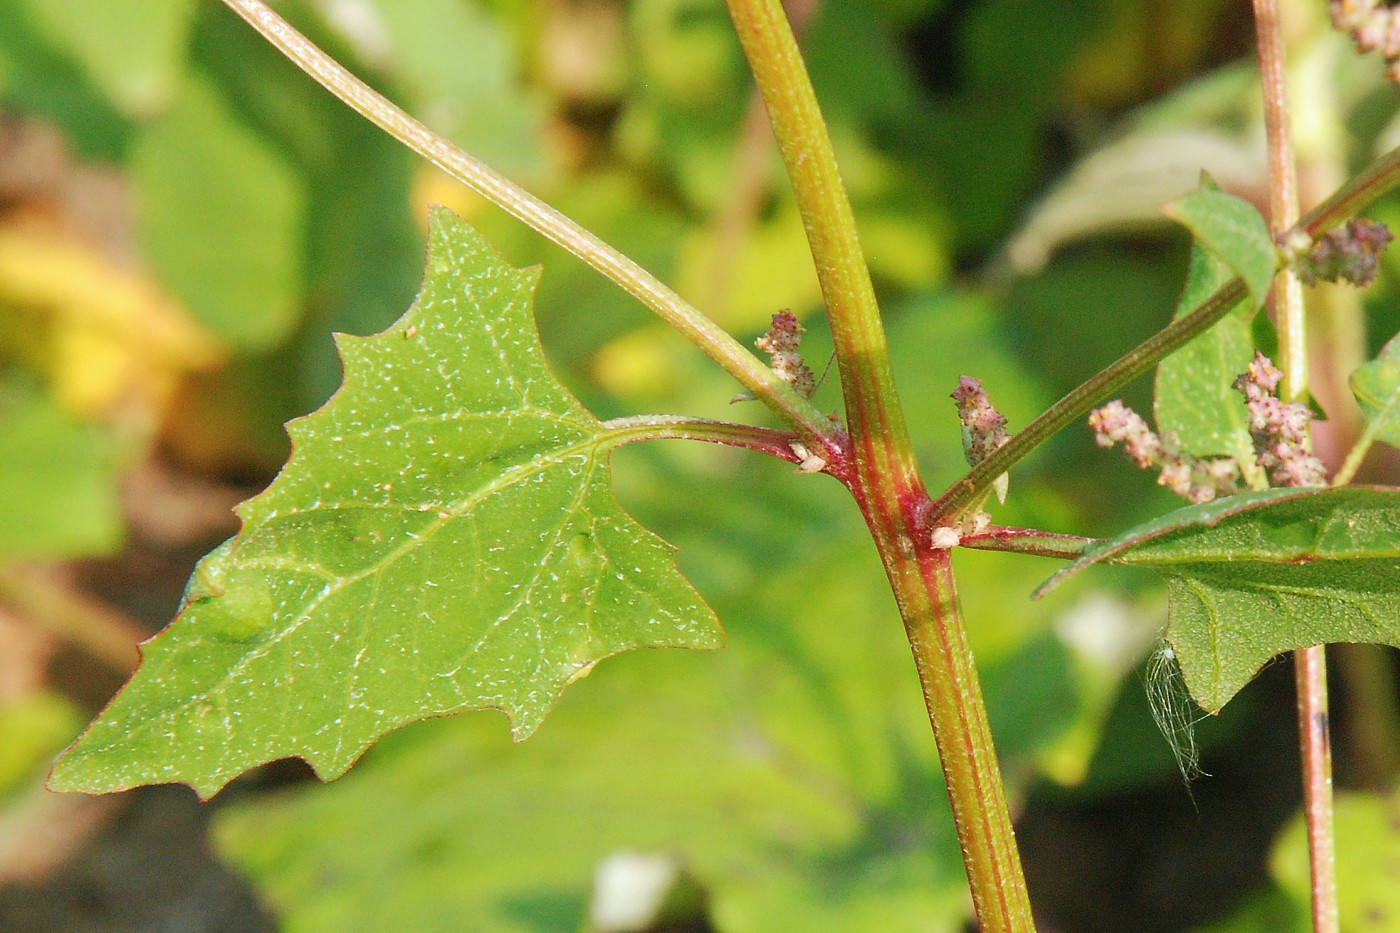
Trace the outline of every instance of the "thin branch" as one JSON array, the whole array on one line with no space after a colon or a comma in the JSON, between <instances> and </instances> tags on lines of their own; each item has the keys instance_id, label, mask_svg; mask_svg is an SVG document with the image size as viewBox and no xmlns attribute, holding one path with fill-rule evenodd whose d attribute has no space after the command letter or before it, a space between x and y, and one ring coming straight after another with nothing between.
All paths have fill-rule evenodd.
<instances>
[{"instance_id":1,"label":"thin branch","mask_svg":"<svg viewBox=\"0 0 1400 933\"><path fill-rule=\"evenodd\" d=\"M826 442L830 423L822 412L774 375L764 363L727 332L688 303L645 269L582 227L437 134L366 85L270 9L262 0L223 0L230 7L295 64L352 109L437 166L612 280L676 329L814 444Z\"/></svg>"},{"instance_id":2,"label":"thin branch","mask_svg":"<svg viewBox=\"0 0 1400 933\"><path fill-rule=\"evenodd\" d=\"M999 477L1046 440L1077 420L1124 385L1218 322L1247 295L1243 279L1234 278L1194 311L1177 319L1063 397L942 493L933 503L930 520L935 523L952 516L972 502Z\"/></svg>"},{"instance_id":3,"label":"thin branch","mask_svg":"<svg viewBox=\"0 0 1400 933\"><path fill-rule=\"evenodd\" d=\"M1332 478L1332 485L1337 486L1345 485L1351 482L1364 461L1367 454L1377 438L1381 425L1381 421L1368 421L1361 435L1353 445L1342 464Z\"/></svg>"},{"instance_id":4,"label":"thin branch","mask_svg":"<svg viewBox=\"0 0 1400 933\"><path fill-rule=\"evenodd\" d=\"M1242 279L1231 280L1192 313L1176 320L1123 357L1066 395L998 450L950 486L935 499L931 515L934 520L944 520L969 504L1000 476L1054 434L1068 426L1123 385L1217 322L1246 294ZM1307 214L1279 238L1287 243L1297 231L1314 238L1343 222L1379 198L1400 186L1400 146L1387 153Z\"/></svg>"},{"instance_id":5,"label":"thin branch","mask_svg":"<svg viewBox=\"0 0 1400 933\"><path fill-rule=\"evenodd\" d=\"M1367 206L1400 186L1400 146L1388 152L1342 186L1338 191L1303 216L1294 229L1305 232L1312 240L1357 214Z\"/></svg>"},{"instance_id":6,"label":"thin branch","mask_svg":"<svg viewBox=\"0 0 1400 933\"><path fill-rule=\"evenodd\" d=\"M1290 130L1287 82L1276 0L1254 0L1257 45L1263 91L1270 192L1270 228L1275 237L1284 236L1296 223L1300 212L1297 175ZM1273 304L1279 343L1278 364L1285 377L1280 395L1287 402L1303 397L1307 389L1306 345L1303 313L1302 286L1296 274L1286 264L1274 277Z\"/></svg>"}]
</instances>

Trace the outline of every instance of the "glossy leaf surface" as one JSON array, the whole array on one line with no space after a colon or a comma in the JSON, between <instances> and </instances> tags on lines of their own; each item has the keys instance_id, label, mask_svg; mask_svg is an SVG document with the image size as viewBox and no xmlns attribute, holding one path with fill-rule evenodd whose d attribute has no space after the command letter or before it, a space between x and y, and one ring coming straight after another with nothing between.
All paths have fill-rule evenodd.
<instances>
[{"instance_id":1,"label":"glossy leaf surface","mask_svg":"<svg viewBox=\"0 0 1400 933\"><path fill-rule=\"evenodd\" d=\"M424 286L412 310L386 332L370 338L341 337L345 385L323 409L290 425L294 455L269 490L238 508L244 529L199 564L177 622L144 647L142 666L133 680L58 764L51 785L60 790L108 791L153 782L186 781L207 797L245 769L276 758L299 754L325 778L338 776L377 738L406 722L489 706L506 711L519 738L534 730L564 687L605 656L642 646L716 647L722 639L713 615L675 570L671 549L621 512L609 489L609 434L549 374L529 315L536 273L506 266L479 235L444 210L435 214Z\"/></svg>"}]
</instances>

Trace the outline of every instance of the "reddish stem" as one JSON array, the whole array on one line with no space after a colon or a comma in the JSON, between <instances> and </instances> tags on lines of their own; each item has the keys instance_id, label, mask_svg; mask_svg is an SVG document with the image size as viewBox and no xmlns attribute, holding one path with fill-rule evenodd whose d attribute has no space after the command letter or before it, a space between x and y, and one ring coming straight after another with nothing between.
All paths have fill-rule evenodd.
<instances>
[{"instance_id":1,"label":"reddish stem","mask_svg":"<svg viewBox=\"0 0 1400 933\"><path fill-rule=\"evenodd\" d=\"M1334 933L1338 930L1333 823L1332 779L1325 649L1317 646L1295 651L1297 714L1303 782L1305 819L1309 842L1314 933ZM1276 0L1253 0L1264 107L1269 167L1271 230L1279 238L1297 223L1300 211L1295 159L1291 135L1283 39ZM1287 266L1275 277L1274 304L1284 382L1280 397L1294 402L1306 393L1306 344L1301 283Z\"/></svg>"}]
</instances>

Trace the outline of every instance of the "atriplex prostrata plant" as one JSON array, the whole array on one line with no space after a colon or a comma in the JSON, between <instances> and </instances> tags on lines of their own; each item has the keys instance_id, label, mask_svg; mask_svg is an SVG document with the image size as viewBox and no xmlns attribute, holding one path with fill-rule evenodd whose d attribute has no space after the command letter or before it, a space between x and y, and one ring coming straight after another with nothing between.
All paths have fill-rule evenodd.
<instances>
[{"instance_id":1,"label":"atriplex prostrata plant","mask_svg":"<svg viewBox=\"0 0 1400 933\"><path fill-rule=\"evenodd\" d=\"M327 407L289 427L297 449L276 484L240 508L243 531L200 563L176 623L147 646L139 674L54 769L54 788L95 792L180 780L207 796L253 765L294 754L333 778L386 731L428 716L491 707L505 711L518 738L535 729L562 689L608 655L639 646L713 647L720 640L713 616L673 567L668 549L620 512L608 489L608 456L616 446L660 437L700 440L759 451L834 477L849 489L864 517L899 605L934 729L978 918L985 930L1032 930L1030 907L975 669L966 644L949 553L955 544L1076 558L1063 574L1100 560L1149 566L1167 576L1173 607L1166 639L1193 696L1210 712L1222 707L1269 657L1332 641L1400 642L1394 596L1382 583L1395 569L1395 489L1269 489L1268 479L1316 481L1302 424L1248 411L1228 389L1250 360L1249 318L1263 306L1284 256L1325 267L1346 245L1311 246L1400 180L1400 156L1389 156L1306 216L1271 233L1254 208L1207 185L1169 208L1198 240L1177 319L1011 436L971 378L956 389L972 470L936 497L926 493L896 393L880 316L826 130L778 0L730 0L731 13L773 125L809 235L834 340L845 416L836 420L810 402L811 370L798 355L796 321L779 316L762 344L771 366L627 258L421 126L345 72L257 0L226 1L304 69L387 131L610 277L704 351L786 423L783 430L681 417L643 416L599 422L554 381L543 362L529 315L535 273L509 268L472 229L443 211L435 215L424 286L412 310L382 335L340 339L346 382ZM1011 468L1047 439L1158 363L1158 445L1146 441L1146 422L1104 426L1106 436L1134 437L1197 503L1102 542L987 525L980 508ZM1288 406L1299 405L1299 337L1280 338ZM1172 367L1192 352L1232 360L1245 347L1239 369ZM1226 460L1253 491L1207 502L1204 488L1224 493ZM1384 411L1400 390L1392 384L1374 393ZM1394 426L1367 435L1391 441Z\"/></svg>"}]
</instances>

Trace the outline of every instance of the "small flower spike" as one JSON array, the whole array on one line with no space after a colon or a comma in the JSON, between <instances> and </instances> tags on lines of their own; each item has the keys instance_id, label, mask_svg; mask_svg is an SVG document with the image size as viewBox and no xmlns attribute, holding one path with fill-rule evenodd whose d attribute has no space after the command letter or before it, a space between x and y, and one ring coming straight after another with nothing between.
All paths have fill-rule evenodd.
<instances>
[{"instance_id":1,"label":"small flower spike","mask_svg":"<svg viewBox=\"0 0 1400 933\"><path fill-rule=\"evenodd\" d=\"M1250 418L1250 430L1259 464L1267 471L1273 486L1320 486L1326 484L1325 467L1308 449L1308 431L1312 418L1312 411L1302 403L1284 403L1275 394L1283 375L1265 355L1257 352L1247 372L1239 376L1233 386L1245 396Z\"/></svg>"},{"instance_id":2,"label":"small flower spike","mask_svg":"<svg viewBox=\"0 0 1400 933\"><path fill-rule=\"evenodd\" d=\"M1333 24L1337 29L1350 35L1358 52L1363 54L1379 50L1387 62L1387 75L1393 81L1400 82L1400 15L1395 8L1376 0L1329 0L1329 11Z\"/></svg>"},{"instance_id":3,"label":"small flower spike","mask_svg":"<svg viewBox=\"0 0 1400 933\"><path fill-rule=\"evenodd\" d=\"M1088 421L1099 446L1107 448L1122 443L1125 452L1139 468L1160 470L1158 484L1193 503L1207 502L1219 495L1231 495L1238 491L1239 466L1229 458L1201 459L1181 450L1174 434L1158 436L1139 415L1116 399L1091 413Z\"/></svg>"},{"instance_id":4,"label":"small flower spike","mask_svg":"<svg viewBox=\"0 0 1400 933\"><path fill-rule=\"evenodd\" d=\"M1383 224L1366 218L1358 218L1349 221L1343 226L1328 232L1315 242L1306 244L1306 250L1293 261L1298 276L1306 285L1313 285L1320 281L1335 282L1344 281L1362 288L1373 281L1378 270L1381 256L1395 235Z\"/></svg>"},{"instance_id":5,"label":"small flower spike","mask_svg":"<svg viewBox=\"0 0 1400 933\"><path fill-rule=\"evenodd\" d=\"M815 391L816 381L813 372L807 365L798 351L805 329L790 310L784 310L772 315L771 326L767 333L755 341L756 346L770 356L772 368L781 380L788 383L804 398L810 398Z\"/></svg>"},{"instance_id":6,"label":"small flower spike","mask_svg":"<svg viewBox=\"0 0 1400 933\"><path fill-rule=\"evenodd\" d=\"M962 428L964 452L968 465L975 466L1008 441L1006 418L996 410L979 380L966 376L961 376L957 387L950 396L956 403ZM1003 473L993 485L999 503L1004 503L1009 483L1009 476Z\"/></svg>"}]
</instances>

